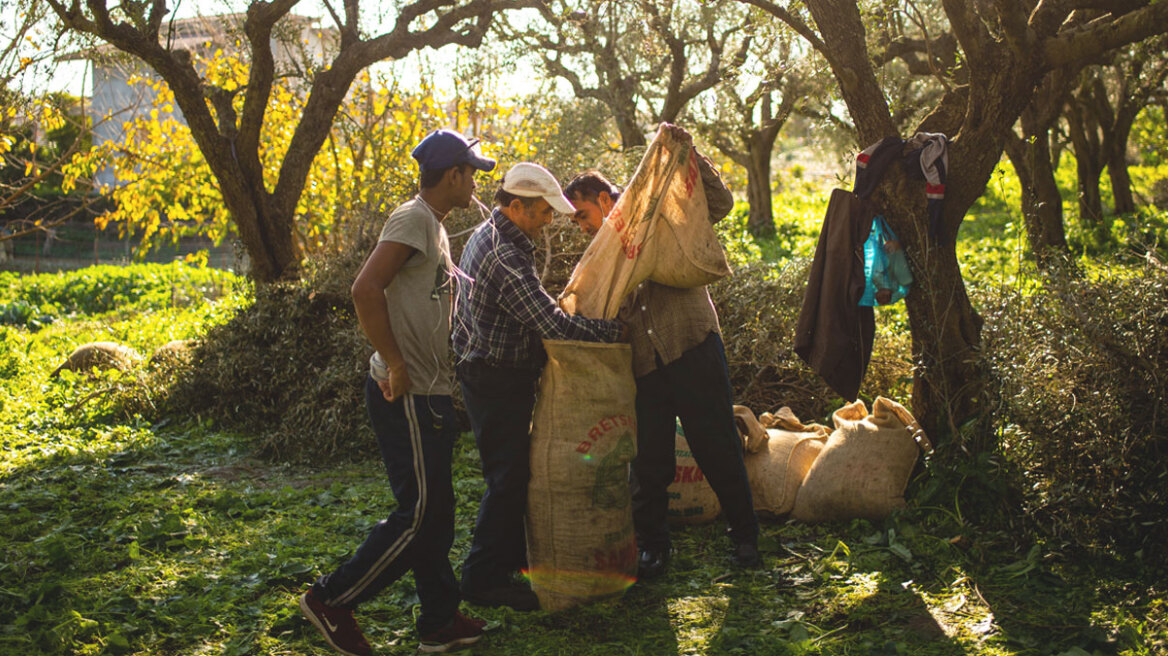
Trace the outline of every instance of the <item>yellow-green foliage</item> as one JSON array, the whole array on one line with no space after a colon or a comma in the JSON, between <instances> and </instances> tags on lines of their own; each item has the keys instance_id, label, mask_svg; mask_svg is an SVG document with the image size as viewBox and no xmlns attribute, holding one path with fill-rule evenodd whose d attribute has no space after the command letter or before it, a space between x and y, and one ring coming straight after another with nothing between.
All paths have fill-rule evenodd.
<instances>
[{"instance_id":1,"label":"yellow-green foliage","mask_svg":"<svg viewBox=\"0 0 1168 656\"><path fill-rule=\"evenodd\" d=\"M150 414L157 414L176 371L156 372L143 365L127 372L112 370L93 375L63 371L57 379L48 376L76 347L89 342L108 341L126 345L146 355L171 340L201 337L209 325L225 322L246 298L242 281L230 273L173 265L150 265L119 267L94 267L68 273L18 277L4 273L4 295L10 303L40 303L67 318L33 331L22 325L0 325L0 442L7 454L0 466L0 474L33 460L77 452L93 435L120 431L128 441L137 433L130 428L106 426L94 420L117 415L132 426ZM183 294L170 295L172 289L183 289Z\"/></svg>"},{"instance_id":2,"label":"yellow-green foliage","mask_svg":"<svg viewBox=\"0 0 1168 656\"><path fill-rule=\"evenodd\" d=\"M459 128L482 135L482 153L500 160L496 178L514 162L537 159L537 146L556 133L556 125L539 120L538 108L519 101L501 101L492 96L459 99L444 107L430 85L404 92L395 80L365 70L358 76L310 170L296 208L296 236L304 253L336 252L345 248L353 231L368 229L366 223L417 191L418 168L409 152L426 134L455 120ZM117 207L98 218L98 227L115 224L123 235L132 231L144 249L185 236L202 235L218 243L236 231L209 167L187 127L174 119L174 97L164 81L133 77L131 84L145 87L153 98L151 112L131 122L118 148L122 155L112 161L120 185L111 191ZM273 88L264 121L260 151L268 192L273 190L305 106L306 92L300 80L279 77ZM245 85L249 68L242 58L218 52L204 61L208 78L226 89ZM242 112L243 94L236 96L235 111ZM474 117L474 125L461 125L461 117Z\"/></svg>"}]
</instances>

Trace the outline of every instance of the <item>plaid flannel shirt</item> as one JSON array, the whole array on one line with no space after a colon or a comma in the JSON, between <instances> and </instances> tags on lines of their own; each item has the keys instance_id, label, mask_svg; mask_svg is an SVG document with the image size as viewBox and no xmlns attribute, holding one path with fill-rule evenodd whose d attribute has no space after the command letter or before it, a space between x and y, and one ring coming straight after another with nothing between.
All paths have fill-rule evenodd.
<instances>
[{"instance_id":1,"label":"plaid flannel shirt","mask_svg":"<svg viewBox=\"0 0 1168 656\"><path fill-rule=\"evenodd\" d=\"M622 331L621 322L614 320L593 319L567 315L541 285L534 263L534 243L496 208L489 219L483 222L470 237L462 253L452 341L457 361L480 360L493 366L538 369L547 361L541 338L603 342L617 342Z\"/></svg>"}]
</instances>

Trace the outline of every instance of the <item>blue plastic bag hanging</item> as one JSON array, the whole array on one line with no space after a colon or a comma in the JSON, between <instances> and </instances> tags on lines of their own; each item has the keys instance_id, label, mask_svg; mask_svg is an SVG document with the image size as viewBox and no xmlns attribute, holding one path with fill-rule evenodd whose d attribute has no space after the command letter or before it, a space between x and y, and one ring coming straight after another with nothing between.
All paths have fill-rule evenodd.
<instances>
[{"instance_id":1,"label":"blue plastic bag hanging","mask_svg":"<svg viewBox=\"0 0 1168 656\"><path fill-rule=\"evenodd\" d=\"M873 217L873 225L868 239L864 245L865 279L865 289L858 305L869 307L893 303L906 297L913 280L903 248L894 232L889 228L882 214Z\"/></svg>"}]
</instances>

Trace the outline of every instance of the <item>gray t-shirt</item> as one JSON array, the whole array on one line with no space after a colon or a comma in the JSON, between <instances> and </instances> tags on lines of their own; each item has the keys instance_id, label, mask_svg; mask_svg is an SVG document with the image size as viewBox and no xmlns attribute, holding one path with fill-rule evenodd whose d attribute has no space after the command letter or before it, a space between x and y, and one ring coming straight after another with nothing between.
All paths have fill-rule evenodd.
<instances>
[{"instance_id":1,"label":"gray t-shirt","mask_svg":"<svg viewBox=\"0 0 1168 656\"><path fill-rule=\"evenodd\" d=\"M453 368L449 348L451 308L452 266L447 232L431 210L416 198L401 204L385 222L379 240L401 243L415 249L385 291L391 328L406 363L411 383L410 393L424 395L450 395L453 388ZM385 380L387 376L386 365L375 350L370 359L370 374L376 380Z\"/></svg>"}]
</instances>

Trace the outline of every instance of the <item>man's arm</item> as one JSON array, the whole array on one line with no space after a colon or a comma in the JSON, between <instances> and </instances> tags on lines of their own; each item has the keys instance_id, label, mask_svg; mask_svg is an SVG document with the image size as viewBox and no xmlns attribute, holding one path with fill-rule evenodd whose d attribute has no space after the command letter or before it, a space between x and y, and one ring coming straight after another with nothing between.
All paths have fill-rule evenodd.
<instances>
[{"instance_id":1,"label":"man's arm","mask_svg":"<svg viewBox=\"0 0 1168 656\"><path fill-rule=\"evenodd\" d=\"M700 153L694 148L694 153L697 158L698 166L706 195L710 221L713 225L729 214L734 205L734 197L709 159Z\"/></svg>"},{"instance_id":2,"label":"man's arm","mask_svg":"<svg viewBox=\"0 0 1168 656\"><path fill-rule=\"evenodd\" d=\"M388 381L378 382L387 401L393 402L408 392L411 385L404 360L390 324L384 291L414 252L414 248L398 242L384 241L378 243L358 274L352 286L351 291L359 322L366 336L380 355L388 370Z\"/></svg>"},{"instance_id":3,"label":"man's arm","mask_svg":"<svg viewBox=\"0 0 1168 656\"><path fill-rule=\"evenodd\" d=\"M563 311L541 285L533 270L529 267L501 260L494 272L500 275L500 306L522 324L535 331L543 338L603 342L619 342L623 333L623 325L617 320L595 319L569 315Z\"/></svg>"}]
</instances>

